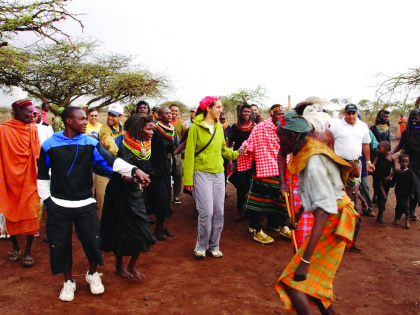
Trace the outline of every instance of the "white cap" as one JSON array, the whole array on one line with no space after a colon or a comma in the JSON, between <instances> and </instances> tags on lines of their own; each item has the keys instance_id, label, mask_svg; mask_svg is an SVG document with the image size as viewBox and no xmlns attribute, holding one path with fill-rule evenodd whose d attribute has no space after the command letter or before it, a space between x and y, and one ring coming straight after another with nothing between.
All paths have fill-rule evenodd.
<instances>
[{"instance_id":1,"label":"white cap","mask_svg":"<svg viewBox=\"0 0 420 315\"><path fill-rule=\"evenodd\" d=\"M113 104L108 108L107 112L112 114L116 116L119 116L123 114L124 112L124 110L122 106L118 104Z\"/></svg>"}]
</instances>

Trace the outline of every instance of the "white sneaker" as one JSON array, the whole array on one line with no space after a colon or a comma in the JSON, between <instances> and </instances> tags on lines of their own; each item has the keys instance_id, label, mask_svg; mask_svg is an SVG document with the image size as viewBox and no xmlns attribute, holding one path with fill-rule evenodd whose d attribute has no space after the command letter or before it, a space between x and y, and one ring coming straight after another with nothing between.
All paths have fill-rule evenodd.
<instances>
[{"instance_id":1,"label":"white sneaker","mask_svg":"<svg viewBox=\"0 0 420 315\"><path fill-rule=\"evenodd\" d=\"M63 287L60 293L59 298L61 301L68 302L72 301L74 298L74 293L76 290L76 282L74 279L73 281L69 280L66 282L65 282Z\"/></svg>"},{"instance_id":2,"label":"white sneaker","mask_svg":"<svg viewBox=\"0 0 420 315\"><path fill-rule=\"evenodd\" d=\"M90 290L92 294L96 295L104 293L104 287L101 281L101 278L98 272L93 273L95 274L90 275L88 270L86 276L86 280L89 284L90 286Z\"/></svg>"}]
</instances>

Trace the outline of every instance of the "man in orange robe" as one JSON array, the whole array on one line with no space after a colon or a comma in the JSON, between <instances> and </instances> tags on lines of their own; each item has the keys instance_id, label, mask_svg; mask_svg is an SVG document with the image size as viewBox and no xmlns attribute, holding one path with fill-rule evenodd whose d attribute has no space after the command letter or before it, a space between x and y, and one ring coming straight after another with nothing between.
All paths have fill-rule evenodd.
<instances>
[{"instance_id":1,"label":"man in orange robe","mask_svg":"<svg viewBox=\"0 0 420 315\"><path fill-rule=\"evenodd\" d=\"M39 230L38 214L39 208L39 198L37 188L37 172L36 161L39 157L40 147L36 125L32 124L34 108L30 100L26 99L17 101L12 104L14 118L7 121L0 125L0 211L6 219L6 228L11 237L13 249L9 254L9 260L12 262L20 261L21 253L17 238L18 234L27 235L26 247L23 256L23 265L29 267L33 265L34 261L31 255L31 248L34 236Z\"/></svg>"}]
</instances>

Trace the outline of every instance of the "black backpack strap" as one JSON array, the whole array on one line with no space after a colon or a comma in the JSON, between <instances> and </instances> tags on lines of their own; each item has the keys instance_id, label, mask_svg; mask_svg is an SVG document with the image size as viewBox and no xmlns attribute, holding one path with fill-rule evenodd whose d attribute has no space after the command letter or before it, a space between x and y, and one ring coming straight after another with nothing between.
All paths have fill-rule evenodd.
<instances>
[{"instance_id":1,"label":"black backpack strap","mask_svg":"<svg viewBox=\"0 0 420 315\"><path fill-rule=\"evenodd\" d=\"M195 153L195 157L196 157L207 148L212 141L215 135L216 131L216 127L215 125L214 131L211 138L210 139L206 145L197 152Z\"/></svg>"}]
</instances>

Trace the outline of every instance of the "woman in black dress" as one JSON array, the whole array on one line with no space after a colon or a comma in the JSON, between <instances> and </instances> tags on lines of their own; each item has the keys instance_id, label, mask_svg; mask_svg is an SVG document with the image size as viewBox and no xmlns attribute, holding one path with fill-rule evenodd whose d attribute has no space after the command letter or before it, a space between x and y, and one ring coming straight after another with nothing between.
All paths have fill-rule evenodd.
<instances>
[{"instance_id":1,"label":"woman in black dress","mask_svg":"<svg viewBox=\"0 0 420 315\"><path fill-rule=\"evenodd\" d=\"M169 108L160 108L158 112L160 120L156 123L152 139L152 151L151 160L153 171L151 178L151 183L147 190L147 209L149 214L155 214L156 218L156 226L154 232L155 237L160 241L164 241L169 237L175 236L164 227L165 219L172 215L171 202L171 174L175 172L174 148L177 141L176 134L174 127L171 123L172 115Z\"/></svg>"},{"instance_id":2,"label":"woman in black dress","mask_svg":"<svg viewBox=\"0 0 420 315\"><path fill-rule=\"evenodd\" d=\"M240 106L238 110L238 119L236 124L232 125L229 137L228 144L228 148L233 146L233 150L236 151L239 149L244 141L247 140L250 135L255 124L254 123L251 118L252 113L250 105L246 104ZM247 171L236 171L230 176L229 181L237 188L237 213L238 219L242 219L243 215L242 209L246 199L245 197L248 192L249 188L250 180L250 173Z\"/></svg>"},{"instance_id":3,"label":"woman in black dress","mask_svg":"<svg viewBox=\"0 0 420 315\"><path fill-rule=\"evenodd\" d=\"M102 249L106 252L113 252L116 258L116 272L120 277L128 279L134 277L138 279L144 278L144 275L136 269L136 263L141 252L146 253L149 249L156 241L150 230L149 222L142 196L141 188L136 178L124 176L114 173L106 188L104 204L101 221L101 229ZM154 125L152 116L147 116L143 114L136 114L128 118L124 126L126 133L123 143L118 152L118 156L129 163L136 166L144 172L150 174L152 169L150 161L151 149L151 141ZM132 256L126 269L123 263L123 256Z\"/></svg>"}]
</instances>

